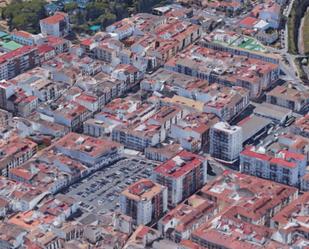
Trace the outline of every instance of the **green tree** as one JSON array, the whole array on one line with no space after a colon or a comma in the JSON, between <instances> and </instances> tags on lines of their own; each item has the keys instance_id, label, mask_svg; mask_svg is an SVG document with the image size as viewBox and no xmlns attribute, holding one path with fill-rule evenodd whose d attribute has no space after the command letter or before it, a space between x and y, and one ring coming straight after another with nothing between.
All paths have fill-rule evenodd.
<instances>
[{"instance_id":1,"label":"green tree","mask_svg":"<svg viewBox=\"0 0 309 249\"><path fill-rule=\"evenodd\" d=\"M70 13L71 13L75 10L78 9L78 4L75 2L71 2L64 5L64 11Z\"/></svg>"},{"instance_id":2,"label":"green tree","mask_svg":"<svg viewBox=\"0 0 309 249\"><path fill-rule=\"evenodd\" d=\"M109 6L108 3L104 2L91 2L87 4L86 9L86 19L92 21L93 21L106 12L110 11L109 10Z\"/></svg>"},{"instance_id":3,"label":"green tree","mask_svg":"<svg viewBox=\"0 0 309 249\"><path fill-rule=\"evenodd\" d=\"M73 25L81 25L85 23L86 22L85 17L85 13L84 13L80 10L78 10L75 14L71 16L70 20Z\"/></svg>"},{"instance_id":4,"label":"green tree","mask_svg":"<svg viewBox=\"0 0 309 249\"><path fill-rule=\"evenodd\" d=\"M100 23L100 25L101 23L103 27L105 27L109 25L110 25L116 21L116 15L112 13L108 12L104 14L99 17L98 19Z\"/></svg>"},{"instance_id":5,"label":"green tree","mask_svg":"<svg viewBox=\"0 0 309 249\"><path fill-rule=\"evenodd\" d=\"M44 7L46 3L44 0L32 0L23 2L18 0L13 0L12 3L3 9L2 17L8 20L8 23L10 30L17 28L18 29L22 29L29 32L39 32L40 28L39 27L39 23L40 19L46 17Z\"/></svg>"}]
</instances>

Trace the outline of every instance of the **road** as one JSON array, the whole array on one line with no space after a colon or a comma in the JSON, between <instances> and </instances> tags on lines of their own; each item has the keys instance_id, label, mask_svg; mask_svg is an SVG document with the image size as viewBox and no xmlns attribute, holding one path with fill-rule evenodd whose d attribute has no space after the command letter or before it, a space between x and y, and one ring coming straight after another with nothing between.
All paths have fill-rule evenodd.
<instances>
[{"instance_id":1,"label":"road","mask_svg":"<svg viewBox=\"0 0 309 249\"><path fill-rule=\"evenodd\" d=\"M298 76L298 69L295 63L295 59L303 56L299 55L293 55L288 52L288 23L286 22L283 34L282 34L284 38L282 42L282 49L278 49L271 47L267 47L268 50L273 53L281 55L282 59L280 63L280 67L282 71L285 75L282 75L281 78L282 79L286 81L290 81L298 90L303 91L308 91L309 89L302 81ZM283 12L283 15L288 18L292 9L295 0L291 0Z\"/></svg>"},{"instance_id":2,"label":"road","mask_svg":"<svg viewBox=\"0 0 309 249\"><path fill-rule=\"evenodd\" d=\"M267 47L268 51L272 53L279 54L282 58L279 64L281 71L285 74L280 76L281 79L290 82L294 85L295 88L301 91L309 91L308 87L304 85L303 81L298 77L298 71L297 67L295 63L295 59L300 56L298 56L292 55L288 53L286 48L282 49L278 49L271 47Z\"/></svg>"}]
</instances>

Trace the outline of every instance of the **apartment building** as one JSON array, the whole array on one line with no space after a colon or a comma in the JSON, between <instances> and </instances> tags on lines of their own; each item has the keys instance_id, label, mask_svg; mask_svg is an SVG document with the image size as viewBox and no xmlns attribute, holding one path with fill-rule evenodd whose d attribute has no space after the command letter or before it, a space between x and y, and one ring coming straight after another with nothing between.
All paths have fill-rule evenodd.
<instances>
[{"instance_id":1,"label":"apartment building","mask_svg":"<svg viewBox=\"0 0 309 249\"><path fill-rule=\"evenodd\" d=\"M6 79L10 79L28 70L33 68L39 64L39 57L37 48L33 46L24 46L22 47L7 53L0 56L0 80Z\"/></svg>"},{"instance_id":2,"label":"apartment building","mask_svg":"<svg viewBox=\"0 0 309 249\"><path fill-rule=\"evenodd\" d=\"M20 44L32 46L32 45L36 45L35 44L34 34L33 36L32 34L22 30L18 30L20 31L13 31L11 34L11 39L16 42Z\"/></svg>"},{"instance_id":3,"label":"apartment building","mask_svg":"<svg viewBox=\"0 0 309 249\"><path fill-rule=\"evenodd\" d=\"M38 163L34 161L29 161L18 167L9 170L8 177L14 181L26 183L38 188L46 189L50 193L54 194L66 187L73 182L71 175L66 172L60 170L55 167L50 167L52 166L42 163Z\"/></svg>"},{"instance_id":4,"label":"apartment building","mask_svg":"<svg viewBox=\"0 0 309 249\"><path fill-rule=\"evenodd\" d=\"M153 115L149 116L147 120L138 123L131 121L129 125L125 123L117 125L112 131L112 139L123 144L127 147L133 149L142 151L146 148L151 146L155 146L161 143L166 139L167 133L170 129L172 124L176 123L183 117L184 111L180 108L173 106L163 106L159 108L155 108L155 111ZM148 109L149 105L146 105L145 108L140 108L140 111L148 116L148 113L145 113L146 108ZM141 115L141 113L136 112L136 115ZM132 119L133 115L130 115Z\"/></svg>"},{"instance_id":5,"label":"apartment building","mask_svg":"<svg viewBox=\"0 0 309 249\"><path fill-rule=\"evenodd\" d=\"M210 129L215 123L219 122L219 118L216 115L208 113L194 113L192 112L184 117L175 124L171 125L171 131L169 136L176 140L180 142L181 146L185 149L191 151L197 151L201 149L206 150L208 149L210 140L209 133Z\"/></svg>"},{"instance_id":6,"label":"apartment building","mask_svg":"<svg viewBox=\"0 0 309 249\"><path fill-rule=\"evenodd\" d=\"M296 187L300 187L300 178L305 175L307 162L307 159L305 155L298 153L290 152L292 151L282 150L277 152L273 152L262 147L258 148L252 147L254 146L249 146L243 150L240 154L240 171L244 173L270 180Z\"/></svg>"},{"instance_id":7,"label":"apartment building","mask_svg":"<svg viewBox=\"0 0 309 249\"><path fill-rule=\"evenodd\" d=\"M227 86L239 86L248 89L250 92L250 97L255 98L259 96L264 88L265 90L279 79L279 65L273 63L262 61L257 59L249 58L245 56L233 55L228 52L219 51L212 49L195 45L191 45L183 51L165 63L164 67L169 70L196 77L200 79L206 80L211 83L218 83Z\"/></svg>"},{"instance_id":8,"label":"apartment building","mask_svg":"<svg viewBox=\"0 0 309 249\"><path fill-rule=\"evenodd\" d=\"M70 132L59 140L55 145L55 150L62 153L65 155L77 160L90 167L94 170L105 166L121 158L122 154L123 147L119 144L115 142L105 139L100 139L79 134Z\"/></svg>"},{"instance_id":9,"label":"apartment building","mask_svg":"<svg viewBox=\"0 0 309 249\"><path fill-rule=\"evenodd\" d=\"M309 114L307 114L303 116L298 118L292 125L291 127L291 131L296 134L299 135L309 138Z\"/></svg>"},{"instance_id":10,"label":"apartment building","mask_svg":"<svg viewBox=\"0 0 309 249\"><path fill-rule=\"evenodd\" d=\"M197 244L203 248L252 248L256 249L269 248L288 248L286 243L280 240L281 232L273 229L272 220L275 217L283 210L293 203L298 196L298 190L292 187L237 172L225 171L223 174L217 177L202 188L198 195L211 201L213 201L218 208L218 214L213 218L200 225L191 233L190 240ZM290 227L286 226L289 231Z\"/></svg>"},{"instance_id":11,"label":"apartment building","mask_svg":"<svg viewBox=\"0 0 309 249\"><path fill-rule=\"evenodd\" d=\"M309 193L307 192L300 196L284 208L271 219L271 227L277 230L275 235L277 238L277 240L284 244L292 245L299 244L295 241L303 241L304 246L308 240L309 234L306 221L304 221L304 217L308 217L309 213L308 214ZM302 243L298 243L301 245ZM293 226L290 225L293 224Z\"/></svg>"},{"instance_id":12,"label":"apartment building","mask_svg":"<svg viewBox=\"0 0 309 249\"><path fill-rule=\"evenodd\" d=\"M70 31L69 16L67 13L61 12L57 12L52 16L50 16L44 19L40 20L40 25L41 33L45 36L51 35L54 36L59 37L63 37L68 35Z\"/></svg>"},{"instance_id":13,"label":"apartment building","mask_svg":"<svg viewBox=\"0 0 309 249\"><path fill-rule=\"evenodd\" d=\"M187 151L183 150L176 155L172 158L155 168L152 175L152 179L156 182L167 187L168 189L168 205L174 207L182 201L187 198L199 189L206 183L207 179L207 163L206 159L200 156Z\"/></svg>"},{"instance_id":14,"label":"apartment building","mask_svg":"<svg viewBox=\"0 0 309 249\"><path fill-rule=\"evenodd\" d=\"M217 210L216 205L213 201L208 200L197 195L192 195L184 202L178 205L173 209L169 211L166 215L159 220L158 225L158 229L163 236L169 238L177 243L183 240L189 239L192 232L215 215Z\"/></svg>"},{"instance_id":15,"label":"apartment building","mask_svg":"<svg viewBox=\"0 0 309 249\"><path fill-rule=\"evenodd\" d=\"M208 113L212 113L218 116L222 120L229 121L246 109L249 104L249 91L245 88L236 86L230 87L223 86L219 84L215 83L204 89L202 95L204 94L205 99L199 99L205 102L203 110Z\"/></svg>"},{"instance_id":16,"label":"apartment building","mask_svg":"<svg viewBox=\"0 0 309 249\"><path fill-rule=\"evenodd\" d=\"M120 209L122 213L131 217L136 225L142 225L150 224L159 220L167 210L167 188L157 183L155 183L148 179L142 179L137 182L132 184L123 191L120 196Z\"/></svg>"},{"instance_id":17,"label":"apartment building","mask_svg":"<svg viewBox=\"0 0 309 249\"><path fill-rule=\"evenodd\" d=\"M26 138L16 137L18 136L12 136L11 138L6 141L2 142L0 145L0 165L1 175L6 176L7 176L10 169L18 166L22 164L28 160L37 152L38 146L36 143Z\"/></svg>"},{"instance_id":18,"label":"apartment building","mask_svg":"<svg viewBox=\"0 0 309 249\"><path fill-rule=\"evenodd\" d=\"M8 126L11 122L12 118L12 114L9 112L5 110L1 109L0 110L0 127L3 128Z\"/></svg>"},{"instance_id":19,"label":"apartment building","mask_svg":"<svg viewBox=\"0 0 309 249\"><path fill-rule=\"evenodd\" d=\"M203 106L201 107L204 112L217 114L216 115L220 118L227 121L233 118L248 106L249 102L249 90L245 88L236 86L230 87L222 85L218 83L209 84L207 80L198 79L198 78L171 71L162 68L151 74L147 75L141 82L141 89L151 92L158 92L164 96L169 96L175 93L179 96L186 98L188 98L193 101L198 101Z\"/></svg>"},{"instance_id":20,"label":"apartment building","mask_svg":"<svg viewBox=\"0 0 309 249\"><path fill-rule=\"evenodd\" d=\"M53 111L52 112L54 119L55 122L61 125L63 125L67 127L72 131L76 131L81 129L84 121L91 116L91 112L87 110L87 108L73 101L69 102L63 103L63 105L59 105L57 109ZM49 109L50 107L48 104L47 108Z\"/></svg>"},{"instance_id":21,"label":"apartment building","mask_svg":"<svg viewBox=\"0 0 309 249\"><path fill-rule=\"evenodd\" d=\"M201 38L200 44L205 47L220 51L225 51L235 55L245 56L249 58L256 59L276 64L279 64L280 58L278 55L268 53L266 48L252 37L232 31L220 29L218 29L208 34Z\"/></svg>"},{"instance_id":22,"label":"apartment building","mask_svg":"<svg viewBox=\"0 0 309 249\"><path fill-rule=\"evenodd\" d=\"M238 126L231 126L227 123L223 122L215 123L210 130L210 152L211 156L215 158L224 162L231 163L235 162L239 158L239 154L242 150L242 145L243 139L242 128Z\"/></svg>"},{"instance_id":23,"label":"apartment building","mask_svg":"<svg viewBox=\"0 0 309 249\"><path fill-rule=\"evenodd\" d=\"M238 217L242 220L255 225L264 226L271 226L271 218L283 208L298 197L298 190L297 188L285 185L253 176L233 171L228 170L223 172L223 174L217 177L212 181L206 184L198 194L202 197L215 202L218 208L219 214L221 214L229 210L233 207L237 208L235 217Z\"/></svg>"},{"instance_id":24,"label":"apartment building","mask_svg":"<svg viewBox=\"0 0 309 249\"><path fill-rule=\"evenodd\" d=\"M142 151L148 147L155 146L163 142L166 138L166 130L159 125L149 125L146 121L137 125L133 125L129 126L125 125L119 125L115 127L112 131L112 140L124 144L125 147L136 150Z\"/></svg>"},{"instance_id":25,"label":"apartment building","mask_svg":"<svg viewBox=\"0 0 309 249\"><path fill-rule=\"evenodd\" d=\"M300 91L296 89L292 88L288 86L278 86L266 94L266 102L272 104L281 106L292 110L296 112L306 111L309 106L309 93L305 91Z\"/></svg>"}]
</instances>

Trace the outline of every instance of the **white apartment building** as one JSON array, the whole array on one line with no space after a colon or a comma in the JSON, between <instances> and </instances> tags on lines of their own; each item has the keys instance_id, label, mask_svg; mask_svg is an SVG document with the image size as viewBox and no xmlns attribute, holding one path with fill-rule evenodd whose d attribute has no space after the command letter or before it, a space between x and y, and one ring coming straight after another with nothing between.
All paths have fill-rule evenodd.
<instances>
[{"instance_id":1,"label":"white apartment building","mask_svg":"<svg viewBox=\"0 0 309 249\"><path fill-rule=\"evenodd\" d=\"M222 161L231 163L237 160L239 156L239 154L242 150L242 128L237 126L231 126L225 122L219 122L214 125L210 130L210 152L211 156L217 159Z\"/></svg>"},{"instance_id":2,"label":"white apartment building","mask_svg":"<svg viewBox=\"0 0 309 249\"><path fill-rule=\"evenodd\" d=\"M305 175L306 169L306 159L305 155L284 150L274 153L270 151L266 151L265 148L257 148L250 146L241 152L240 157L240 171L244 173L285 184L292 186L299 187L300 183L300 179Z\"/></svg>"},{"instance_id":3,"label":"white apartment building","mask_svg":"<svg viewBox=\"0 0 309 249\"><path fill-rule=\"evenodd\" d=\"M60 12L56 12L54 15L41 20L40 21L40 26L41 32L44 36L48 36L49 35L59 37L63 37L68 35L70 30L69 17L67 13Z\"/></svg>"}]
</instances>

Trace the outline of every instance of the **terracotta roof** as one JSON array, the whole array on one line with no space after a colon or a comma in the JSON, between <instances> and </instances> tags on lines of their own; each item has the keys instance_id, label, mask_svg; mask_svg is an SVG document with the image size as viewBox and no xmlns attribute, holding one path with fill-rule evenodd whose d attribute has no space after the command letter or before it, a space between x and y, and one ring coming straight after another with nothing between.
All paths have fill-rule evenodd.
<instances>
[{"instance_id":1,"label":"terracotta roof","mask_svg":"<svg viewBox=\"0 0 309 249\"><path fill-rule=\"evenodd\" d=\"M66 13L60 12L56 12L54 15L41 20L41 22L43 22L50 25L56 24L63 20L64 20L67 15Z\"/></svg>"}]
</instances>

